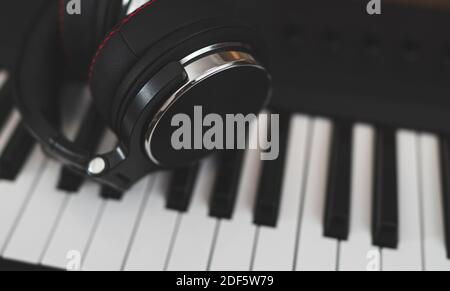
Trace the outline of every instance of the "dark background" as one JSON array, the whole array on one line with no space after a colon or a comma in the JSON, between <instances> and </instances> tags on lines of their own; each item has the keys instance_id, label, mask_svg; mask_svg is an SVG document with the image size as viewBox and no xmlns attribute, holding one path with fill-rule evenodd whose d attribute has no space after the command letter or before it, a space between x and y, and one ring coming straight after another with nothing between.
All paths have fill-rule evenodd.
<instances>
[{"instance_id":1,"label":"dark background","mask_svg":"<svg viewBox=\"0 0 450 291\"><path fill-rule=\"evenodd\" d=\"M367 0L286 0L282 1L268 0L242 0L242 13L265 37L270 47L272 68L275 86L275 94L272 105L282 110L292 110L344 119L386 124L410 128L450 133L450 53L450 12L447 0L422 1L384 0L381 16L369 16L366 12ZM0 4L0 65L11 66L15 59L20 41L36 9L44 0L35 0L24 3L17 1L10 1ZM404 5L405 1L415 5Z\"/></svg>"}]
</instances>

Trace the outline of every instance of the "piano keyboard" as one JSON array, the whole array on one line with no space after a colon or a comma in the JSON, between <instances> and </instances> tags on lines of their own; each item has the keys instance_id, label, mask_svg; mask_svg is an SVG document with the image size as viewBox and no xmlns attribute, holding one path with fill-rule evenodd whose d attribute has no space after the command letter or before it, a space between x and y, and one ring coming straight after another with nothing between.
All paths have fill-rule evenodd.
<instances>
[{"instance_id":1,"label":"piano keyboard","mask_svg":"<svg viewBox=\"0 0 450 291\"><path fill-rule=\"evenodd\" d=\"M13 108L0 114L6 114L0 127L0 269L13 268L103 270L340 270L450 270L449 249L450 144L447 139L428 133L380 128L365 124L355 124L299 114L283 115L280 160L261 162L258 150L225 154L203 161L199 166L178 170L174 173L161 172L152 175L142 181L120 199L110 199L99 185L83 181L64 171L58 163L47 158L29 138L14 133L21 129L20 116ZM73 138L87 136L101 140L88 126L69 126L67 132ZM3 71L0 75L0 104L7 104L12 96L6 75ZM9 175L10 168L3 161L11 161L11 156L22 157L13 169L18 175ZM13 139L18 151L6 150ZM107 139L100 148L111 146L111 141ZM257 135L254 127L249 138L256 139ZM80 113L87 121L90 113ZM98 143L81 138L92 145ZM57 188L72 188L63 192Z\"/></svg>"}]
</instances>

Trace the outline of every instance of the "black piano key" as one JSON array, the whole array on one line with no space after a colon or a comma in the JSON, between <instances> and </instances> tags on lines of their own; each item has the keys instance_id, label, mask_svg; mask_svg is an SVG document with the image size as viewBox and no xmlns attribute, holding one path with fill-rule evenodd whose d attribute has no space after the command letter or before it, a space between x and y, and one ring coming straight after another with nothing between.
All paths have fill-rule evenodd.
<instances>
[{"instance_id":1,"label":"black piano key","mask_svg":"<svg viewBox=\"0 0 450 291\"><path fill-rule=\"evenodd\" d=\"M324 226L324 234L326 237L333 238L340 240L347 240L349 235L351 193L350 195L351 175L352 134L353 131L351 123L340 122L335 125L332 141L328 177L327 193L325 209Z\"/></svg>"},{"instance_id":2,"label":"black piano key","mask_svg":"<svg viewBox=\"0 0 450 291\"><path fill-rule=\"evenodd\" d=\"M7 82L2 89L1 87L0 90L0 128L2 128L13 109L13 92L12 87L10 82Z\"/></svg>"},{"instance_id":3,"label":"black piano key","mask_svg":"<svg viewBox=\"0 0 450 291\"><path fill-rule=\"evenodd\" d=\"M264 161L262 166L261 175L258 187L257 195L254 212L254 224L261 226L276 227L279 215L280 205L281 200L285 163L287 148L287 144L290 118L286 115L280 115L279 142L279 155L277 159Z\"/></svg>"},{"instance_id":4,"label":"black piano key","mask_svg":"<svg viewBox=\"0 0 450 291\"><path fill-rule=\"evenodd\" d=\"M69 168L64 166L61 170L61 171L57 186L58 189L67 193L74 193L78 192L82 185L85 180L84 176L78 173L76 173Z\"/></svg>"},{"instance_id":5,"label":"black piano key","mask_svg":"<svg viewBox=\"0 0 450 291\"><path fill-rule=\"evenodd\" d=\"M441 177L442 183L443 205L444 223L445 243L447 254L447 258L450 259L450 136L441 137L441 167L442 179Z\"/></svg>"},{"instance_id":6,"label":"black piano key","mask_svg":"<svg viewBox=\"0 0 450 291\"><path fill-rule=\"evenodd\" d=\"M75 143L81 148L85 149L89 152L94 152L98 147L101 141L105 127L104 123L100 117L98 113L94 107L91 107L84 118L77 135L75 139ZM84 176L78 173L74 172L65 166L61 171L60 177L58 183L57 188L68 193L73 193L78 192L80 188L85 180Z\"/></svg>"},{"instance_id":7,"label":"black piano key","mask_svg":"<svg viewBox=\"0 0 450 291\"><path fill-rule=\"evenodd\" d=\"M119 201L124 197L124 193L122 192L107 186L103 186L101 189L100 194L101 198L108 200L112 200Z\"/></svg>"},{"instance_id":8,"label":"black piano key","mask_svg":"<svg viewBox=\"0 0 450 291\"><path fill-rule=\"evenodd\" d=\"M61 269L34 264L33 264L11 260L4 259L0 258L0 271L16 271L20 272L27 271L36 271L40 272L45 271L53 271L51 272L59 271L61 272L65 270Z\"/></svg>"},{"instance_id":9,"label":"black piano key","mask_svg":"<svg viewBox=\"0 0 450 291\"><path fill-rule=\"evenodd\" d=\"M172 178L171 184L170 184L167 198L166 207L168 209L181 212L187 212L189 208L198 174L199 170L199 165L193 165L193 166L182 168L175 171Z\"/></svg>"},{"instance_id":10,"label":"black piano key","mask_svg":"<svg viewBox=\"0 0 450 291\"><path fill-rule=\"evenodd\" d=\"M16 128L14 132L3 151L0 158L0 179L11 180L11 181L15 180L17 176L20 172L28 158L32 150L35 145L35 140L29 133L24 124L21 121Z\"/></svg>"},{"instance_id":11,"label":"black piano key","mask_svg":"<svg viewBox=\"0 0 450 291\"><path fill-rule=\"evenodd\" d=\"M395 130L384 128L378 128L376 137L374 182L372 226L373 245L385 248L397 248L399 240L399 226L397 172L396 143L396 137Z\"/></svg>"},{"instance_id":12,"label":"black piano key","mask_svg":"<svg viewBox=\"0 0 450 291\"><path fill-rule=\"evenodd\" d=\"M216 180L210 203L210 210L209 215L220 219L230 219L232 218L237 196L241 175L242 167L244 156L244 151L240 150L235 151L225 151L220 154L218 165L218 175Z\"/></svg>"}]
</instances>

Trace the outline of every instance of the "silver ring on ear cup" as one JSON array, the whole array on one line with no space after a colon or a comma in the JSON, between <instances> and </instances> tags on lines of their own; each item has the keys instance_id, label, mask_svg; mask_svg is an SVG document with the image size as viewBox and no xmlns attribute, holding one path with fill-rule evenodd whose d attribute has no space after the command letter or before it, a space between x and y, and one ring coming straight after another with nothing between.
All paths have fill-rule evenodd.
<instances>
[{"instance_id":1,"label":"silver ring on ear cup","mask_svg":"<svg viewBox=\"0 0 450 291\"><path fill-rule=\"evenodd\" d=\"M225 48L236 47L237 43L224 43L222 44L217 44L204 48L193 53L180 61L187 75L187 79L186 83L167 99L150 122L145 137L144 146L147 154L151 161L157 165L164 166L154 153L152 149L152 143L154 139L155 132L161 120L171 107L190 90L206 80L225 71L235 69L241 67L251 67L264 72L269 76L269 74L265 68L255 60L253 56L246 52L234 50L220 50ZM240 47L245 47L242 43Z\"/></svg>"}]
</instances>

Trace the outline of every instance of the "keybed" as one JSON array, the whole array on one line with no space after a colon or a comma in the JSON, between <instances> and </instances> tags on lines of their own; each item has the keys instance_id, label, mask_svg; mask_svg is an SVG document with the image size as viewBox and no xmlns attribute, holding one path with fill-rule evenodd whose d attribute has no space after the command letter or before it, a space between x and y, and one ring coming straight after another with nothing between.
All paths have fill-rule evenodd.
<instances>
[{"instance_id":1,"label":"keybed","mask_svg":"<svg viewBox=\"0 0 450 291\"><path fill-rule=\"evenodd\" d=\"M433 134L378 127L367 124L345 122L295 113L283 115L280 158L275 161L262 161L260 150L222 153L188 168L151 174L118 199L102 198L100 186L78 176L76 183L60 182L72 174L55 161L51 160L32 141L26 152L21 146L10 147L11 141L31 140L21 126L21 118L15 109L11 111L0 126L0 269L19 264L26 267L78 270L403 270L450 270L449 249L449 147L448 139ZM97 118L87 109L80 126L70 125L67 130L84 145L105 150L114 147L114 136L104 133L104 127L90 128L85 124ZM13 176L1 162L18 160L23 165L14 168ZM0 85L7 91L7 78L0 70ZM258 135L253 125L249 138L255 140ZM0 92L1 98L12 98ZM22 159L10 159L18 154ZM60 185L73 185L67 188Z\"/></svg>"}]
</instances>

